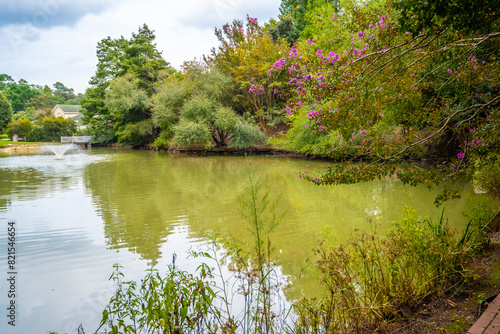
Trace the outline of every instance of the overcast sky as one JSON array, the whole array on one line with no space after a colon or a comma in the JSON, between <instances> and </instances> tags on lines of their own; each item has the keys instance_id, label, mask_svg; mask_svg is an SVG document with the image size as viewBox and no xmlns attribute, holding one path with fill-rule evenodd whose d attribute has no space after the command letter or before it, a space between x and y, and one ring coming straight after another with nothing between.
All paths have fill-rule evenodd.
<instances>
[{"instance_id":1,"label":"overcast sky","mask_svg":"<svg viewBox=\"0 0 500 334\"><path fill-rule=\"evenodd\" d=\"M236 19L244 19L247 14L258 19L262 23L278 16L280 0L94 0L0 0L0 72L10 75L14 80L25 79L31 84L48 85L52 88L54 83L58 81L82 94L88 86L89 79L94 74L97 61L96 55L96 44L105 37L118 38L123 35L127 39L145 23L155 32L157 47L162 52L164 59L179 70L183 61L198 58L209 53L211 48L218 45L213 29Z\"/></svg>"}]
</instances>

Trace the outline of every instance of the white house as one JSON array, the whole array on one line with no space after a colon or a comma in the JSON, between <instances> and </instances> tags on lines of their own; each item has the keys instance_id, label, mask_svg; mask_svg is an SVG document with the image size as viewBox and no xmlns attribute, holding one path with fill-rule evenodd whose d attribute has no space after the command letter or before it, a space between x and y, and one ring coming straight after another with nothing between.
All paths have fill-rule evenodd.
<instances>
[{"instance_id":1,"label":"white house","mask_svg":"<svg viewBox=\"0 0 500 334\"><path fill-rule=\"evenodd\" d=\"M82 124L82 120L81 120L83 115L80 111L81 109L81 105L70 105L58 104L52 109L51 114L55 116L56 117L62 117L66 119L71 119L76 122L77 128L80 129L84 129L85 125Z\"/></svg>"}]
</instances>

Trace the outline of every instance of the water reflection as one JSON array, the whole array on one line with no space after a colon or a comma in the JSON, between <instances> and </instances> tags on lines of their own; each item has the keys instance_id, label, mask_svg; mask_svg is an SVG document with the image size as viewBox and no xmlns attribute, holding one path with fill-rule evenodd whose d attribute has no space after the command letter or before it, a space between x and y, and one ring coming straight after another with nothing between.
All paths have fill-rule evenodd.
<instances>
[{"instance_id":1,"label":"water reflection","mask_svg":"<svg viewBox=\"0 0 500 334\"><path fill-rule=\"evenodd\" d=\"M140 279L149 265L165 268L174 252L178 254L181 267L192 270L198 265L195 259L183 259L184 253L192 247L203 245L197 232L201 229L219 229L224 236L232 235L246 244L252 240L240 215L237 199L247 185L250 172L261 178L275 196L281 196L278 212L286 212L284 221L271 236L282 271L294 284L285 294L290 301L304 294L317 293L318 285L305 260L310 256L326 224L336 233L340 241L345 240L355 228L366 229L368 217L382 224L382 229L388 228L387 222L397 219L406 203L422 213L436 212L433 203L437 190L430 192L424 187L406 187L393 179L346 186L319 187L299 178L297 171L309 164L312 171L325 169L328 163L319 161L308 162L276 157L190 157L143 151L94 150L66 156L64 160L56 161L51 156L24 156L0 158L0 222L16 219L19 227L20 275L20 318L23 324L22 332L56 331L72 332L81 321L88 332L94 330L113 287L108 280L114 262L122 263L128 279ZM466 223L460 213L468 204L485 196L473 194L447 204L446 214L458 227ZM0 270L6 272L6 254L0 252ZM1 245L6 243L6 229L0 231ZM2 322L0 332L9 334L8 330ZM464 194L471 188L463 182ZM0 300L0 308L5 307L5 300Z\"/></svg>"},{"instance_id":2,"label":"water reflection","mask_svg":"<svg viewBox=\"0 0 500 334\"><path fill-rule=\"evenodd\" d=\"M237 198L248 183L249 172L262 178L264 183L270 186L274 195L281 195L279 211L287 211L283 224L276 229L272 239L279 256L284 273L291 276L292 281L298 281L298 276L309 266L304 261L313 254L311 250L318 244L323 227L328 226L335 231L340 241L346 240L354 229L370 229L369 219L381 223L381 230L387 229L391 221L398 219L404 205L409 205L422 213L437 212L432 203L439 189L430 192L426 187L408 187L395 180L384 180L358 184L329 187L319 187L298 178L297 170L304 169L306 162L301 160L285 159L274 157L205 157L171 156L166 154L150 152L120 152L119 157L106 162L89 165L85 170L85 185L91 193L98 213L103 218L106 241L112 249L125 247L137 253L151 264L156 264L162 256L161 245L167 242L178 219L185 221L193 238L199 237L196 232L201 229L218 229L225 235L231 235L244 242L249 242L250 236L240 215ZM465 210L467 200L448 202L446 214L457 227L465 223L460 213ZM326 169L326 162L307 162L312 170ZM288 294L296 299L302 287L293 287ZM465 182L461 185L464 192L471 190Z\"/></svg>"}]
</instances>

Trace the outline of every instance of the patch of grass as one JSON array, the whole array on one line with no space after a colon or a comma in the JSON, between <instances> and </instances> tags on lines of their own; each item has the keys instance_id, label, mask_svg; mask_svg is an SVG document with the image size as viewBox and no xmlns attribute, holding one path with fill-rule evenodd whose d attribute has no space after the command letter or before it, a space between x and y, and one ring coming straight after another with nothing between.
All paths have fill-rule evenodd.
<instances>
[{"instance_id":1,"label":"patch of grass","mask_svg":"<svg viewBox=\"0 0 500 334\"><path fill-rule=\"evenodd\" d=\"M491 273L483 279L484 284L496 286L500 286L500 262L497 262L490 265Z\"/></svg>"},{"instance_id":2,"label":"patch of grass","mask_svg":"<svg viewBox=\"0 0 500 334\"><path fill-rule=\"evenodd\" d=\"M452 319L453 323L449 325L442 328L442 332L449 334L460 334L465 332L469 329L470 325L467 319L461 318L454 318Z\"/></svg>"},{"instance_id":3,"label":"patch of grass","mask_svg":"<svg viewBox=\"0 0 500 334\"><path fill-rule=\"evenodd\" d=\"M12 146L21 145L39 145L56 144L62 144L58 142L36 142L22 141L14 142L11 140L7 140L9 141L0 141L0 143L4 143L14 145Z\"/></svg>"}]
</instances>

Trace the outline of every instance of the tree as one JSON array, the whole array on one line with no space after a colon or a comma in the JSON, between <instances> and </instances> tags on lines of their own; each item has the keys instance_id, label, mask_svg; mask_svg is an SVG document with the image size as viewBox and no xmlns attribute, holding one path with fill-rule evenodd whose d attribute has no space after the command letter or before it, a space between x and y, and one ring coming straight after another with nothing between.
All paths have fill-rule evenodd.
<instances>
[{"instance_id":1,"label":"tree","mask_svg":"<svg viewBox=\"0 0 500 334\"><path fill-rule=\"evenodd\" d=\"M74 121L70 119L65 119L61 117L52 117L45 117L42 121L40 127L34 128L29 138L28 139L32 141L54 141L59 142L61 136L72 136L76 131L76 125Z\"/></svg>"},{"instance_id":2,"label":"tree","mask_svg":"<svg viewBox=\"0 0 500 334\"><path fill-rule=\"evenodd\" d=\"M230 107L231 103L227 100L227 90L231 91L232 82L231 78L215 68L206 68L200 65L191 64L182 80L172 79L154 96L153 118L154 124L163 130L159 140L163 141L172 138L175 143L181 145L202 145L210 148L212 140L216 147L232 146L247 147L264 140L264 135L252 122L240 116Z\"/></svg>"},{"instance_id":3,"label":"tree","mask_svg":"<svg viewBox=\"0 0 500 334\"><path fill-rule=\"evenodd\" d=\"M17 120L13 120L10 124L9 122L6 133L12 138L13 135L16 134L21 137L23 137L29 139L32 132L34 128L34 126L30 119L26 118L21 118Z\"/></svg>"},{"instance_id":4,"label":"tree","mask_svg":"<svg viewBox=\"0 0 500 334\"><path fill-rule=\"evenodd\" d=\"M116 141L116 136L114 126L114 117L105 106L104 102L105 96L105 90L103 89L90 87L86 90L85 95L81 102L83 115L82 120L84 124L88 124L88 127L93 135L93 141L99 143L107 143Z\"/></svg>"},{"instance_id":5,"label":"tree","mask_svg":"<svg viewBox=\"0 0 500 334\"><path fill-rule=\"evenodd\" d=\"M98 62L96 72L89 82L92 86L87 91L81 102L83 109L83 122L87 124L98 141L113 141L118 138L116 132L127 126L129 122L135 122L139 121L128 111L119 108L116 96L123 96L119 89L125 89L126 81L133 81L139 92L145 92L147 98L149 99L153 93L159 77L162 70L170 69L169 64L163 59L154 42L155 37L154 32L144 24L139 30L137 34L133 33L131 39L127 40L123 36L118 39L107 38L98 43L97 48ZM146 119L151 114L149 110L141 109L141 119ZM127 79L111 85L116 80L127 75ZM107 107L112 105L116 107L112 113ZM108 95L108 103L104 102ZM114 88L117 92L111 92ZM112 90L106 93L108 89Z\"/></svg>"},{"instance_id":6,"label":"tree","mask_svg":"<svg viewBox=\"0 0 500 334\"><path fill-rule=\"evenodd\" d=\"M32 98L40 93L41 87L34 85L29 85L28 82L21 78L17 83L12 81L7 81L6 87L3 91L7 97L11 104L14 112L25 110L27 102Z\"/></svg>"},{"instance_id":7,"label":"tree","mask_svg":"<svg viewBox=\"0 0 500 334\"><path fill-rule=\"evenodd\" d=\"M351 183L379 177L394 169L386 161L400 161L425 155L450 161L449 176L468 169L466 161L473 154L483 162L489 149L498 150L498 140L482 129L491 128L499 107L500 97L498 92L500 72L497 58L500 33L480 29L480 33L463 29L444 28L412 33L402 30L400 12L382 7L375 2L364 4L353 2L348 10L344 8L341 16L332 9L319 8L322 14L305 29L320 31L321 35L298 43L297 47L290 50L290 57L283 65L283 70L290 73L290 84L296 87L294 97L289 102L292 124L292 129L302 127L302 136L307 136L319 154L348 158L350 156L370 158L372 163L355 167L339 166L317 177L307 177L319 184ZM432 175L409 168L397 174L401 181L411 184L431 181ZM347 37L344 31L346 27L350 28Z\"/></svg>"},{"instance_id":8,"label":"tree","mask_svg":"<svg viewBox=\"0 0 500 334\"><path fill-rule=\"evenodd\" d=\"M36 95L32 97L29 101L26 102L25 107L28 108L32 107L36 110L43 110L48 109L52 110L55 105L58 104L55 99L53 99L51 95L48 96L44 94L39 94L41 95Z\"/></svg>"},{"instance_id":9,"label":"tree","mask_svg":"<svg viewBox=\"0 0 500 334\"><path fill-rule=\"evenodd\" d=\"M13 119L17 120L25 118L30 120L31 121L35 121L37 118L37 113L34 107L27 107L26 110L16 113L13 117Z\"/></svg>"},{"instance_id":10,"label":"tree","mask_svg":"<svg viewBox=\"0 0 500 334\"><path fill-rule=\"evenodd\" d=\"M108 91L106 91L104 104L111 113L114 120L118 138L118 143L133 145L140 145L144 143L151 142L154 134L151 119L151 101L146 91L139 88L140 84L140 80L133 77L132 74L128 73L123 76L118 78L111 83ZM134 130L138 133L133 135ZM143 122L139 127L139 123Z\"/></svg>"},{"instance_id":11,"label":"tree","mask_svg":"<svg viewBox=\"0 0 500 334\"><path fill-rule=\"evenodd\" d=\"M4 91L7 87L8 85L13 83L15 82L13 78L10 76L6 74L0 74L0 91Z\"/></svg>"},{"instance_id":12,"label":"tree","mask_svg":"<svg viewBox=\"0 0 500 334\"><path fill-rule=\"evenodd\" d=\"M11 120L13 114L11 105L7 99L7 98L3 92L0 92L0 131L3 131Z\"/></svg>"},{"instance_id":13,"label":"tree","mask_svg":"<svg viewBox=\"0 0 500 334\"><path fill-rule=\"evenodd\" d=\"M212 49L212 57L206 59L207 64L213 64L220 70L232 77L236 85L233 94L239 105L234 107L239 113L248 112L256 116L261 127L265 130L267 125L272 126L284 122L283 113L284 94L286 96L286 76L269 76L269 71L276 59L285 53L288 48L287 42L280 39L275 41L271 35L258 25L257 19L247 16L246 30L242 21L236 20L231 24L226 24L220 29L216 29L215 33L221 44L217 49Z\"/></svg>"},{"instance_id":14,"label":"tree","mask_svg":"<svg viewBox=\"0 0 500 334\"><path fill-rule=\"evenodd\" d=\"M73 99L76 97L74 93L74 89L66 87L65 85L60 82L57 82L53 85L55 89L53 93L55 97L58 97L62 99L63 103L66 101Z\"/></svg>"},{"instance_id":15,"label":"tree","mask_svg":"<svg viewBox=\"0 0 500 334\"><path fill-rule=\"evenodd\" d=\"M432 0L428 1L408 0L394 0L390 2L399 12L398 20L405 31L410 31L415 34L420 33L433 33L442 31L444 29L450 29L467 33L490 33L498 23L500 15L500 8L497 0L473 0L469 1L451 0Z\"/></svg>"}]
</instances>

